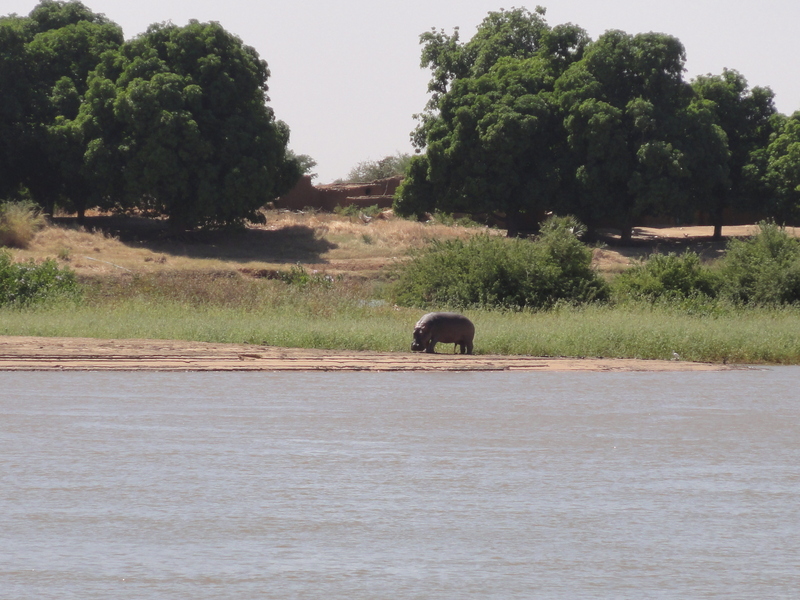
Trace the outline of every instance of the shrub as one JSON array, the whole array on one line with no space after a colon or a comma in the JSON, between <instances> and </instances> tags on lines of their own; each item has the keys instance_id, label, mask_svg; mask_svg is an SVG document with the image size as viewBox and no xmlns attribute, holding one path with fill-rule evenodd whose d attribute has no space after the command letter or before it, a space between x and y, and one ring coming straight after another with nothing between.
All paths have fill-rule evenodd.
<instances>
[{"instance_id":1,"label":"shrub","mask_svg":"<svg viewBox=\"0 0 800 600\"><path fill-rule=\"evenodd\" d=\"M653 302L662 299L677 299L682 300L696 296L715 297L717 292L718 279L712 271L702 265L699 255L689 250L682 255L670 254L653 254L645 261L626 270L615 279L613 286L617 299L628 298Z\"/></svg>"},{"instance_id":2,"label":"shrub","mask_svg":"<svg viewBox=\"0 0 800 600\"><path fill-rule=\"evenodd\" d=\"M37 232L43 228L46 223L46 219L36 204L29 200L14 202L10 201L0 204L0 246L27 248Z\"/></svg>"},{"instance_id":3,"label":"shrub","mask_svg":"<svg viewBox=\"0 0 800 600\"><path fill-rule=\"evenodd\" d=\"M0 306L26 306L31 304L60 299L77 299L81 293L73 272L68 269L60 269L55 261L50 259L38 264L31 261L24 263L15 263L11 261L11 256L6 250L0 253Z\"/></svg>"},{"instance_id":4,"label":"shrub","mask_svg":"<svg viewBox=\"0 0 800 600\"><path fill-rule=\"evenodd\" d=\"M479 235L466 240L433 241L425 248L412 254L412 261L400 266L394 294L398 304L409 306L431 306L519 308L548 308L559 302L582 303L604 298L608 295L606 285L591 268L591 251L577 239L564 219L544 227L542 235L534 241L502 238L495 236Z\"/></svg>"},{"instance_id":5,"label":"shrub","mask_svg":"<svg viewBox=\"0 0 800 600\"><path fill-rule=\"evenodd\" d=\"M287 284L303 287L311 285L315 285L325 287L331 287L334 280L332 276L319 273L315 271L310 273L300 265L296 264L291 267L289 271L283 271L279 272L278 279Z\"/></svg>"},{"instance_id":6,"label":"shrub","mask_svg":"<svg viewBox=\"0 0 800 600\"><path fill-rule=\"evenodd\" d=\"M482 224L474 220L468 215L457 217L452 214L439 211L435 211L433 215L433 220L437 223L448 226L477 227L485 227Z\"/></svg>"},{"instance_id":7,"label":"shrub","mask_svg":"<svg viewBox=\"0 0 800 600\"><path fill-rule=\"evenodd\" d=\"M721 266L722 285L721 294L736 304L765 306L800 302L800 240L787 234L786 230L772 222L759 222L760 231L757 235L747 240L731 240Z\"/></svg>"},{"instance_id":8,"label":"shrub","mask_svg":"<svg viewBox=\"0 0 800 600\"><path fill-rule=\"evenodd\" d=\"M373 217L383 211L377 204L365 207L361 207L356 204L350 204L345 206L337 205L334 209L334 213L346 217L358 217L362 215L369 217Z\"/></svg>"}]
</instances>

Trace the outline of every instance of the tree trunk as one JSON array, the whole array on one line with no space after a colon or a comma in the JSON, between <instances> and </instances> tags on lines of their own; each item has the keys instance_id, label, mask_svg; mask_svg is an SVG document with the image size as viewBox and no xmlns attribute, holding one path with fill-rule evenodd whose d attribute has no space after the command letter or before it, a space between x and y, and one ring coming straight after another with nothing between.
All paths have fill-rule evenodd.
<instances>
[{"instance_id":1,"label":"tree trunk","mask_svg":"<svg viewBox=\"0 0 800 600\"><path fill-rule=\"evenodd\" d=\"M630 243L632 239L632 234L633 226L629 224L622 225L620 230L621 234L621 242L626 243Z\"/></svg>"},{"instance_id":2,"label":"tree trunk","mask_svg":"<svg viewBox=\"0 0 800 600\"><path fill-rule=\"evenodd\" d=\"M506 217L507 237L511 238L514 237L519 237L520 231L520 214L519 210L515 209L511 209L506 212Z\"/></svg>"},{"instance_id":3,"label":"tree trunk","mask_svg":"<svg viewBox=\"0 0 800 600\"><path fill-rule=\"evenodd\" d=\"M722 237L723 217L724 208L721 204L719 207L715 208L712 218L713 223L714 227L713 240L716 241L721 241Z\"/></svg>"}]
</instances>

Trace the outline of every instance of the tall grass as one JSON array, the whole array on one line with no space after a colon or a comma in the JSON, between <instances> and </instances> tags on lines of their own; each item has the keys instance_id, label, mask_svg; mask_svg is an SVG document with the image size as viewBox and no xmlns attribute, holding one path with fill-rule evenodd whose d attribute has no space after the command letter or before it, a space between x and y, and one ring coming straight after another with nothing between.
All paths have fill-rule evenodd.
<instances>
[{"instance_id":1,"label":"tall grass","mask_svg":"<svg viewBox=\"0 0 800 600\"><path fill-rule=\"evenodd\" d=\"M131 299L105 307L83 306L73 310L45 309L12 311L0 309L0 334L45 336L88 337L108 339L145 338L231 343L243 343L289 347L385 351L406 350L410 344L410 321L413 327L414 316L397 314L390 309L353 306L348 310L329 311L310 306L292 308L286 305L251 309L242 307L198 306L175 301L158 302L142 299ZM317 312L316 316L310 319L309 314Z\"/></svg>"},{"instance_id":2,"label":"tall grass","mask_svg":"<svg viewBox=\"0 0 800 600\"><path fill-rule=\"evenodd\" d=\"M476 336L476 346L502 354L525 354L551 356L596 357L620 357L648 359L672 359L675 353L683 360L710 362L800 364L800 310L793 308L730 310L714 316L692 316L668 306L631 305L621 306L588 306L581 308L571 307L542 313L485 313L479 316L481 337Z\"/></svg>"},{"instance_id":3,"label":"tall grass","mask_svg":"<svg viewBox=\"0 0 800 600\"><path fill-rule=\"evenodd\" d=\"M409 351L413 326L423 310L397 307L375 298L371 286L336 281L332 287L312 284L303 287L276 281L256 281L228 275L226 279L213 285L183 281L160 285L157 277L119 284L126 289L108 287L108 282L90 287L85 303L68 308L48 306L19 309L0 308L0 335L173 339L329 349ZM466 311L476 325L476 354L669 359L677 352L681 360L757 364L800 364L800 307L729 309L693 316L671 306L640 304L563 307L541 312Z\"/></svg>"},{"instance_id":4,"label":"tall grass","mask_svg":"<svg viewBox=\"0 0 800 600\"><path fill-rule=\"evenodd\" d=\"M6 202L0 203L0 246L19 248L27 248L35 236L46 224L46 219L37 205L29 200L15 202Z\"/></svg>"}]
</instances>

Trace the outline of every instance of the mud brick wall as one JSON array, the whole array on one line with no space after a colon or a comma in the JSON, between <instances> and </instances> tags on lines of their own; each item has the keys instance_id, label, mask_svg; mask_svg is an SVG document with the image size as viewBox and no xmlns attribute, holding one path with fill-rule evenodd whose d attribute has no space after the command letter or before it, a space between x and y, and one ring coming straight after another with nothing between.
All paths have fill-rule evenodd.
<instances>
[{"instance_id":1,"label":"mud brick wall","mask_svg":"<svg viewBox=\"0 0 800 600\"><path fill-rule=\"evenodd\" d=\"M306 208L312 208L327 211L333 211L336 206L347 206L353 204L363 207L377 205L382 208L387 208L391 206L394 194L403 177L395 177L364 183L330 184L314 186L309 176L303 176L293 189L286 194L276 199L275 204L277 208L293 210L302 210Z\"/></svg>"}]
</instances>

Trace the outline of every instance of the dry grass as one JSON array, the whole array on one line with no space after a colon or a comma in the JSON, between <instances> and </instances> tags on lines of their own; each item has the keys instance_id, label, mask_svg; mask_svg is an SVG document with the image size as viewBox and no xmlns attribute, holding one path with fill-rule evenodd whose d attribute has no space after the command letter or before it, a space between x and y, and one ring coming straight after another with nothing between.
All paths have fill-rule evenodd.
<instances>
[{"instance_id":1,"label":"dry grass","mask_svg":"<svg viewBox=\"0 0 800 600\"><path fill-rule=\"evenodd\" d=\"M315 230L315 236L326 239L338 246L328 253L326 258L338 260L381 258L385 259L405 255L410 249L423 247L430 239L443 239L464 238L489 229L442 225L434 222L424 223L396 218L392 216L389 210L366 222L358 217L346 217L330 213L295 213L287 212L267 213L268 223L265 228L274 230L291 227L307 227Z\"/></svg>"},{"instance_id":2,"label":"dry grass","mask_svg":"<svg viewBox=\"0 0 800 600\"><path fill-rule=\"evenodd\" d=\"M359 218L312 211L302 213L266 211L266 225L253 226L241 232L211 232L188 235L181 239L168 238L163 221L90 214L85 227L78 227L73 218L63 217L36 233L26 248L12 250L16 260L56 258L62 266L68 266L80 275L94 276L119 275L129 273L148 274L180 271L205 272L235 271L254 274L287 269L298 262L308 269L335 275L345 275L366 279L379 278L387 266L406 256L409 250L422 247L431 239L465 238L479 233L504 234L501 230L442 225L434 222L424 223L395 218L388 211L366 222ZM711 242L711 227L687 227L683 228L636 228L633 246L615 246L613 236L608 237L610 245L594 250L594 265L599 271L610 274L619 273L637 260L654 251L664 252L694 250L707 260L721 256L726 242ZM755 226L728 227L722 232L727 236L751 235Z\"/></svg>"},{"instance_id":3,"label":"dry grass","mask_svg":"<svg viewBox=\"0 0 800 600\"><path fill-rule=\"evenodd\" d=\"M38 206L28 201L21 202L9 202L0 204L0 246L4 246L23 249L28 247L36 235L47 223Z\"/></svg>"},{"instance_id":4,"label":"dry grass","mask_svg":"<svg viewBox=\"0 0 800 600\"><path fill-rule=\"evenodd\" d=\"M403 220L386 213L366 223L360 219L325 213L299 213L268 211L266 225L251 226L246 231L197 233L178 239L168 237L162 222L133 218L115 218L99 215L88 217L86 227L78 227L71 218L61 218L36 234L27 248L14 250L15 260L55 258L81 275L93 276L132 273L142 274L175 271L236 271L254 273L288 268L298 262L311 270L317 270L334 275L344 274L367 278L377 276L383 268L406 255L409 249L422 247L431 239L463 238L487 230Z\"/></svg>"}]
</instances>

